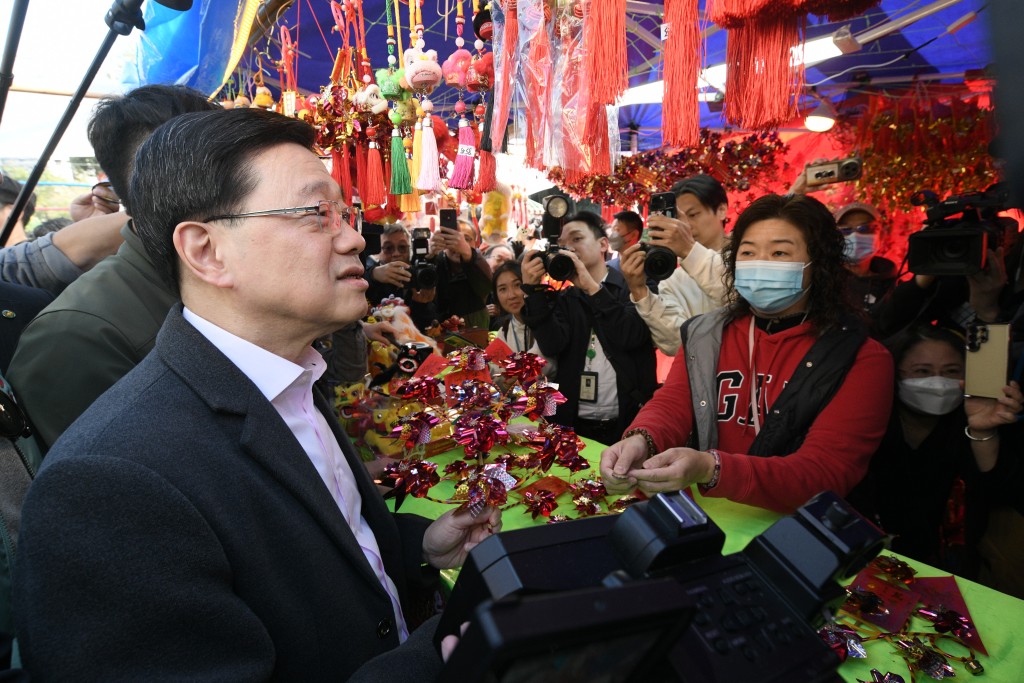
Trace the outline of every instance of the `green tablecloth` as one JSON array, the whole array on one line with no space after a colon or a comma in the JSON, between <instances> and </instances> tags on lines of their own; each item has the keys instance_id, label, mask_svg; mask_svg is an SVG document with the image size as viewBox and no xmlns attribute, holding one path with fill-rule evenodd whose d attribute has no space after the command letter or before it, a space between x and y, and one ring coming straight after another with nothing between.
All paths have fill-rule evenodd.
<instances>
[{"instance_id":1,"label":"green tablecloth","mask_svg":"<svg viewBox=\"0 0 1024 683\"><path fill-rule=\"evenodd\" d=\"M1024 632L1024 602L976 583L957 577L958 584L989 654L978 657L986 669L980 680L990 683L1019 683L1024 680L1024 636L1017 635ZM694 491L695 500L726 534L723 554L730 554L742 550L752 538L761 533L781 516L776 513L718 498L705 497ZM893 653L893 647L884 642L871 642L866 645L868 656L866 660L848 659L838 671L846 681L871 681L870 668L897 673L910 680L904 660ZM598 477L597 467L602 446L594 442L587 442L587 447L580 453L591 461L593 469L572 474L564 468L554 467L549 473L568 481ZM515 505L503 511L503 529L508 530L528 527L547 522L542 516L535 521L523 505ZM401 507L401 511L435 518L453 506L428 500L407 497ZM558 497L559 506L553 513L577 517L570 492ZM432 498L445 499L454 494L454 484L443 480L429 492ZM906 558L902 558L915 568L921 577L949 575L928 565ZM438 473L443 471L444 466L463 455L460 448L429 459L438 464ZM960 680L973 678L959 662L951 662ZM929 623L915 618L914 630L930 632ZM917 679L919 683L932 679L919 672ZM510 505L520 500L513 491L509 497ZM458 571L447 573L446 577L453 583Z\"/></svg>"}]
</instances>

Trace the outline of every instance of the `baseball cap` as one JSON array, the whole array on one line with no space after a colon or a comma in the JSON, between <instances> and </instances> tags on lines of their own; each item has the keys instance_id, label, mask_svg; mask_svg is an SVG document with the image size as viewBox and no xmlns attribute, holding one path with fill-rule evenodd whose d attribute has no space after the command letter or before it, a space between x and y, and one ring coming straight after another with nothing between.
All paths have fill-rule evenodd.
<instances>
[{"instance_id":1,"label":"baseball cap","mask_svg":"<svg viewBox=\"0 0 1024 683\"><path fill-rule=\"evenodd\" d=\"M853 202L835 211L833 215L837 224L849 213L855 211L862 211L867 213L872 216L875 220L880 220L881 216L876 208L867 204L859 202Z\"/></svg>"}]
</instances>

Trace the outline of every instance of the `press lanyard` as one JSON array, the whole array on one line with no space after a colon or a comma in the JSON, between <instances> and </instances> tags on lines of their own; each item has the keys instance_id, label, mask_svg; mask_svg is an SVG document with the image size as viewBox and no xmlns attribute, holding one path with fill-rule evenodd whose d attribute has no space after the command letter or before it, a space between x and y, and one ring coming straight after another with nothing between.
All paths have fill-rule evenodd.
<instances>
[{"instance_id":1,"label":"press lanyard","mask_svg":"<svg viewBox=\"0 0 1024 683\"><path fill-rule=\"evenodd\" d=\"M515 351L520 352L525 350L520 345L519 339L517 334L516 334L514 321L510 321L509 327L513 337L515 345Z\"/></svg>"},{"instance_id":2,"label":"press lanyard","mask_svg":"<svg viewBox=\"0 0 1024 683\"><path fill-rule=\"evenodd\" d=\"M589 343L589 346L586 352L586 365L585 370L589 371L591 367L591 363L596 355L596 331L592 330Z\"/></svg>"},{"instance_id":3,"label":"press lanyard","mask_svg":"<svg viewBox=\"0 0 1024 683\"><path fill-rule=\"evenodd\" d=\"M755 435L759 434L760 428L759 410L756 391L757 377L754 361L754 351L755 319L752 314L750 319L748 348L749 347L748 365L750 374L750 403L754 426Z\"/></svg>"}]
</instances>

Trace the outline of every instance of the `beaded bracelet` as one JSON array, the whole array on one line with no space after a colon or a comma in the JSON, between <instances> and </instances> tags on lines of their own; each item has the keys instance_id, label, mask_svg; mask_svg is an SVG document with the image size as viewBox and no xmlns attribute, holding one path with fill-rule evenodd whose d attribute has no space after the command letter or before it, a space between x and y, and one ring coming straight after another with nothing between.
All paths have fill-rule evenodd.
<instances>
[{"instance_id":1,"label":"beaded bracelet","mask_svg":"<svg viewBox=\"0 0 1024 683\"><path fill-rule=\"evenodd\" d=\"M969 425L965 425L964 432L967 437L971 440L981 442L990 440L995 437L998 433L997 431L993 431L993 433L988 436L984 437L977 437L971 434L969 427Z\"/></svg>"},{"instance_id":2,"label":"beaded bracelet","mask_svg":"<svg viewBox=\"0 0 1024 683\"><path fill-rule=\"evenodd\" d=\"M712 475L709 481L704 484L698 484L699 490L703 493L715 487L719 482L721 466L721 458L719 452L715 449L709 449L707 452L713 456L714 460L714 467Z\"/></svg>"},{"instance_id":3,"label":"beaded bracelet","mask_svg":"<svg viewBox=\"0 0 1024 683\"><path fill-rule=\"evenodd\" d=\"M647 447L647 458L651 457L658 452L656 445L653 438L647 430L642 428L633 428L623 434L623 439L627 438L633 435L641 435L645 440Z\"/></svg>"}]
</instances>

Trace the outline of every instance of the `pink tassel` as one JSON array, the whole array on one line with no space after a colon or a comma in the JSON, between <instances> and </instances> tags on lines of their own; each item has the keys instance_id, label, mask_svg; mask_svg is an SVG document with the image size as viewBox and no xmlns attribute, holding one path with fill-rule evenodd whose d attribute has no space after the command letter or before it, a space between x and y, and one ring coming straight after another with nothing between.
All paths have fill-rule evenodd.
<instances>
[{"instance_id":1,"label":"pink tassel","mask_svg":"<svg viewBox=\"0 0 1024 683\"><path fill-rule=\"evenodd\" d=\"M474 166L474 161L476 153L476 137L467 119L461 118L459 122L458 151L454 168L449 184L449 188L468 189L473 186Z\"/></svg>"},{"instance_id":2,"label":"pink tassel","mask_svg":"<svg viewBox=\"0 0 1024 683\"><path fill-rule=\"evenodd\" d=\"M432 129L432 115L424 116L422 134L420 170L416 186L420 190L426 192L442 192L439 168L439 156L437 146L437 142Z\"/></svg>"}]
</instances>

